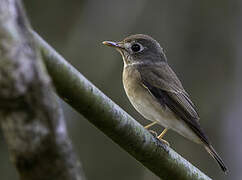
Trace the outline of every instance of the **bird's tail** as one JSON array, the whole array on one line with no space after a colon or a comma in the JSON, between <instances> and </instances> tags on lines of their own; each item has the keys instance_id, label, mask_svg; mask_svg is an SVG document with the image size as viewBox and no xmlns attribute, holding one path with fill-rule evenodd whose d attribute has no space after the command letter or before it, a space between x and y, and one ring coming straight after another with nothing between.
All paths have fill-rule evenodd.
<instances>
[{"instance_id":1,"label":"bird's tail","mask_svg":"<svg viewBox=\"0 0 242 180\"><path fill-rule=\"evenodd\" d=\"M205 146L206 151L215 159L224 173L227 174L228 172L228 170L226 166L223 161L217 153L212 146L213 145L208 145L210 146Z\"/></svg>"}]
</instances>

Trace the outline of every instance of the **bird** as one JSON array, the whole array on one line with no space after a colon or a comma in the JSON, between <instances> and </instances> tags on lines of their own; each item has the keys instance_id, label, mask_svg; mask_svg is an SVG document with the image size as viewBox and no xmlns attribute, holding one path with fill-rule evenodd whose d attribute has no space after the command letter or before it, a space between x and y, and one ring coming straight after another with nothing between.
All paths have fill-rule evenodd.
<instances>
[{"instance_id":1,"label":"bird","mask_svg":"<svg viewBox=\"0 0 242 180\"><path fill-rule=\"evenodd\" d=\"M122 77L124 88L129 100L136 110L146 119L153 122L143 127L147 129L156 124L163 126L164 130L156 137L160 140L169 145L163 138L169 129L173 130L186 138L196 143L203 145L208 153L214 158L222 170L227 174L228 170L225 164L213 147L210 141L201 126L199 120L199 116L195 106L190 97L183 87L181 82L169 65L163 49L157 41L150 36L142 34L137 34L126 37L123 41L103 41L103 44L114 48L121 54L124 64Z\"/></svg>"}]
</instances>

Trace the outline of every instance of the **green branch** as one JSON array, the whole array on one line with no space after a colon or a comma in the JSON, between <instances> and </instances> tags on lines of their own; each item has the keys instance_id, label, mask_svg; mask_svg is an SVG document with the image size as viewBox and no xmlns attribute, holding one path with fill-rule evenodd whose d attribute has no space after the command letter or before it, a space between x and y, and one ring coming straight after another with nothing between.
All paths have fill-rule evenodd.
<instances>
[{"instance_id":1,"label":"green branch","mask_svg":"<svg viewBox=\"0 0 242 180\"><path fill-rule=\"evenodd\" d=\"M53 82L60 97L61 97L76 110L87 118L89 122L93 124L133 157L158 176L164 180L172 179L193 180L212 180L169 147L163 144L155 138L136 121L117 105L113 102L91 83L50 46L37 34L33 32L36 43L39 46L49 74L52 78Z\"/></svg>"}]
</instances>

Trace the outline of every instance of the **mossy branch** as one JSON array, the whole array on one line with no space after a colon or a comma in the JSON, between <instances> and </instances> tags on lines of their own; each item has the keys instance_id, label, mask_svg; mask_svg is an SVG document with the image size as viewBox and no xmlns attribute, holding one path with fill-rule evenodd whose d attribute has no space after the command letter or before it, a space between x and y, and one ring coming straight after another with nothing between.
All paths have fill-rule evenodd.
<instances>
[{"instance_id":1,"label":"mossy branch","mask_svg":"<svg viewBox=\"0 0 242 180\"><path fill-rule=\"evenodd\" d=\"M0 126L7 143L11 160L17 169L19 176L21 180L85 180L84 176L67 134L65 123L62 111L55 96L50 79L42 61L40 53L35 44L31 33L29 32L30 26L23 10L20 0L0 0Z\"/></svg>"},{"instance_id":2,"label":"mossy branch","mask_svg":"<svg viewBox=\"0 0 242 180\"><path fill-rule=\"evenodd\" d=\"M44 60L48 71L52 79L58 93L60 97L64 100L80 113L84 115L88 120L88 121L94 125L137 160L163 180L171 180L175 179L190 180L212 180L169 147L163 144L155 138L136 121L117 105L113 102L91 83L59 54L51 47L36 33L32 31L36 43L41 51Z\"/></svg>"}]
</instances>

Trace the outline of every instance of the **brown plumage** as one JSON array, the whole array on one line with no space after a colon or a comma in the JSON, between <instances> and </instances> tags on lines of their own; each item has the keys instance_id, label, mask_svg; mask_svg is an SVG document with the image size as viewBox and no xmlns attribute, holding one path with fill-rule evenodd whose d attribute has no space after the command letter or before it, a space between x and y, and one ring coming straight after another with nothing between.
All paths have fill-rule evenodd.
<instances>
[{"instance_id":1,"label":"brown plumage","mask_svg":"<svg viewBox=\"0 0 242 180\"><path fill-rule=\"evenodd\" d=\"M162 106L167 106L177 117L185 122L188 127L192 129L192 130L199 138L207 151L218 163L223 171L225 172L228 170L222 160L216 152L212 146L208 138L202 129L199 122L199 117L197 112L193 103L190 99L188 94L187 94L179 80L168 64L164 64L166 65L161 65L155 68L143 67L142 66L138 67L142 79L142 83L148 88L150 92ZM156 81L151 81L149 80L153 75ZM149 78L148 79L144 76L148 74ZM167 77L166 74L171 74ZM165 72L169 70L169 73Z\"/></svg>"},{"instance_id":2,"label":"brown plumage","mask_svg":"<svg viewBox=\"0 0 242 180\"><path fill-rule=\"evenodd\" d=\"M139 113L143 115L147 119L158 123L167 129L172 129L185 137L197 143L202 144L210 155L216 160L223 171L227 173L227 168L212 146L208 138L202 129L199 122L199 116L195 106L176 75L169 66L165 55L158 42L149 36L140 34L138 35L133 35L126 38L122 41L117 43L108 41L104 42L104 44L115 47L121 54L124 61L123 82L126 93L131 103Z\"/></svg>"}]
</instances>

